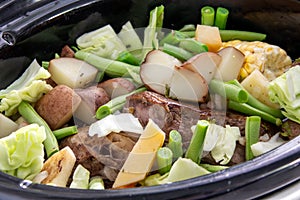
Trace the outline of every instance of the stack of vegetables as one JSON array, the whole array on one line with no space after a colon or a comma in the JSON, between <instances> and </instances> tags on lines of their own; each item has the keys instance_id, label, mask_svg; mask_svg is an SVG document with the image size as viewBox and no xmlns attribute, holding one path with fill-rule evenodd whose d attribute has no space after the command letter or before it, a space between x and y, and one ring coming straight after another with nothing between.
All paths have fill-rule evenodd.
<instances>
[{"instance_id":1,"label":"stack of vegetables","mask_svg":"<svg viewBox=\"0 0 300 200\"><path fill-rule=\"evenodd\" d=\"M187 150L182 147L182 133L174 130L167 134L156 124L151 119L144 129L132 115L124 115L119 113L124 105L127 97L132 94L149 90L179 101L205 103L212 100L214 95L219 97L224 104L219 109L230 109L248 115L245 127L246 161L284 143L277 135L268 142L259 142L259 132L262 119L281 127L284 116L300 124L300 117L298 101L300 91L297 80L300 74L298 65L285 72L290 66L292 61L283 49L260 41L265 39L265 34L225 29L229 10L219 7L216 11L210 6L203 6L201 22L197 25L187 25L179 30L172 30L168 33L162 33L164 11L164 7L160 6L151 11L149 23L144 32L143 41L138 36L130 22L126 23L117 35L110 24L91 32L84 34L77 39L77 46L71 57L59 57L44 63L42 68L35 59L22 76L6 89L0 91L0 146L2 154L0 161L0 170L11 175L41 183L64 187L88 189L105 189L104 182L100 176L90 177L90 172L80 164L75 167L76 156L68 146L60 150L58 143L61 139L77 133L77 125L66 126L72 118L79 119L81 124L88 124L90 136L96 135L104 137L112 132L128 131L138 133L139 137L113 184L112 188L125 188L139 185L150 186L183 180L226 169L233 155L237 143L242 138L239 128L227 125L223 127L208 120L200 120L192 127L193 135ZM209 151L218 165L209 165L201 162L203 154ZM102 96L102 102L95 104L97 96ZM72 182L68 184L68 178L72 176ZM55 84L51 85L49 81L50 77ZM90 86L96 83L102 86ZM123 122L132 122L131 126ZM118 77L123 79L109 79Z\"/></svg>"}]
</instances>

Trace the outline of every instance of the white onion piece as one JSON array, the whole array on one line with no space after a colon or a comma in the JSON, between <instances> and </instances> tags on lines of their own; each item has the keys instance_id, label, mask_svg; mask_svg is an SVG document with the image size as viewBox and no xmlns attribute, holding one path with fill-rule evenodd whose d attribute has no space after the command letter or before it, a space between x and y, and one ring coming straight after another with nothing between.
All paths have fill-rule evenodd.
<instances>
[{"instance_id":1,"label":"white onion piece","mask_svg":"<svg viewBox=\"0 0 300 200\"><path fill-rule=\"evenodd\" d=\"M118 133L122 131L127 132L142 134L143 130L143 128L138 119L131 114L129 113L119 113L121 114L114 115L110 115L90 125L89 130L89 136L99 135L97 136L99 137L103 137L107 135L112 132L114 132Z\"/></svg>"}]
</instances>

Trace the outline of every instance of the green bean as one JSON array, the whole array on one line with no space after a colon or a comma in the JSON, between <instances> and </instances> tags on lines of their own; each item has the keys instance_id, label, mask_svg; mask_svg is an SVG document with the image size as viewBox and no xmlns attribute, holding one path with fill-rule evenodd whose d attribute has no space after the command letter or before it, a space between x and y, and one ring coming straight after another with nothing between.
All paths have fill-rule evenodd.
<instances>
[{"instance_id":1,"label":"green bean","mask_svg":"<svg viewBox=\"0 0 300 200\"><path fill-rule=\"evenodd\" d=\"M160 46L162 46L166 43L173 45L175 45L179 44L179 42L183 39L187 37L186 35L178 31L175 31L173 30L163 38L160 42Z\"/></svg>"},{"instance_id":2,"label":"green bean","mask_svg":"<svg viewBox=\"0 0 300 200\"><path fill-rule=\"evenodd\" d=\"M233 30L220 30L220 35L223 42L233 40L251 41L260 41L265 40L266 36L266 34L254 32L245 31Z\"/></svg>"},{"instance_id":3,"label":"green bean","mask_svg":"<svg viewBox=\"0 0 300 200\"><path fill-rule=\"evenodd\" d=\"M165 43L164 43L163 47L163 51L168 54L173 56L178 59L182 61L185 61L194 56L193 55L193 54L179 47Z\"/></svg>"},{"instance_id":4,"label":"green bean","mask_svg":"<svg viewBox=\"0 0 300 200\"><path fill-rule=\"evenodd\" d=\"M103 71L109 76L112 77L121 77L127 75L128 75L128 68L139 71L140 68L137 66L128 64L123 62L112 60L105 58L101 57L91 53L85 52L81 50L82 51L77 51L75 54L75 58L82 60L83 60L97 68L98 70Z\"/></svg>"},{"instance_id":5,"label":"green bean","mask_svg":"<svg viewBox=\"0 0 300 200\"><path fill-rule=\"evenodd\" d=\"M122 95L114 98L110 100L110 101L103 105L98 108L96 112L96 117L97 119L101 119L113 113L118 110L122 109L126 101L126 97L131 95L135 93L141 92L146 90L147 89L143 87L138 89L137 89L127 94Z\"/></svg>"},{"instance_id":6,"label":"green bean","mask_svg":"<svg viewBox=\"0 0 300 200\"><path fill-rule=\"evenodd\" d=\"M191 52L197 54L204 52L207 52L208 50L208 49L207 45L204 44L196 40L191 38L186 38L188 39L182 39L179 44L179 47Z\"/></svg>"},{"instance_id":7,"label":"green bean","mask_svg":"<svg viewBox=\"0 0 300 200\"><path fill-rule=\"evenodd\" d=\"M122 51L124 52L121 52L118 56L116 60L122 62L137 66L139 66L141 62L141 61L132 54L131 53L127 51Z\"/></svg>"},{"instance_id":8,"label":"green bean","mask_svg":"<svg viewBox=\"0 0 300 200\"><path fill-rule=\"evenodd\" d=\"M49 157L55 153L59 151L59 148L57 140L54 135L52 131L48 125L44 120L44 119L39 116L39 115L34 109L28 102L22 101L19 106L18 109L19 112L24 119L29 123L35 123L39 125L39 126L43 126L45 129L46 134L46 138L44 142L44 146L46 151L47 157Z\"/></svg>"},{"instance_id":9,"label":"green bean","mask_svg":"<svg viewBox=\"0 0 300 200\"><path fill-rule=\"evenodd\" d=\"M234 40L251 41L261 41L265 40L267 35L262 33L246 31L232 30L218 30L220 31L220 35L223 42ZM195 35L195 31L188 31L184 32L180 32L187 37L194 37Z\"/></svg>"},{"instance_id":10,"label":"green bean","mask_svg":"<svg viewBox=\"0 0 300 200\"><path fill-rule=\"evenodd\" d=\"M261 110L255 108L245 103L240 103L230 100L228 102L228 108L245 114L250 115L254 115L259 116L263 119L278 126L280 126L282 123L281 119L275 117Z\"/></svg>"},{"instance_id":11,"label":"green bean","mask_svg":"<svg viewBox=\"0 0 300 200\"><path fill-rule=\"evenodd\" d=\"M181 134L176 130L172 130L171 132L170 130L169 137L168 145L166 145L170 148L173 153L173 159L175 160L183 155L182 140Z\"/></svg>"},{"instance_id":12,"label":"green bean","mask_svg":"<svg viewBox=\"0 0 300 200\"><path fill-rule=\"evenodd\" d=\"M275 109L264 104L251 95L248 91L244 90L246 91L248 95L248 99L247 104L248 104L253 107L263 111L270 114L271 115L277 118L283 119L284 117L280 110L279 109ZM235 85L243 89L244 89L242 85L235 79L233 80L227 82L227 83Z\"/></svg>"},{"instance_id":13,"label":"green bean","mask_svg":"<svg viewBox=\"0 0 300 200\"><path fill-rule=\"evenodd\" d=\"M251 160L249 159L255 158L251 149L251 145L257 143L259 140L260 130L261 118L258 116L251 116L246 118L245 132L246 144L246 150L245 154L246 160Z\"/></svg>"},{"instance_id":14,"label":"green bean","mask_svg":"<svg viewBox=\"0 0 300 200\"><path fill-rule=\"evenodd\" d=\"M183 34L185 38L194 38L195 36L195 31L185 31L181 32L182 36Z\"/></svg>"},{"instance_id":15,"label":"green bean","mask_svg":"<svg viewBox=\"0 0 300 200\"><path fill-rule=\"evenodd\" d=\"M60 129L54 130L53 133L55 136L57 140L73 135L79 132L78 131L78 130L76 126L68 126L70 127L65 127Z\"/></svg>"},{"instance_id":16,"label":"green bean","mask_svg":"<svg viewBox=\"0 0 300 200\"><path fill-rule=\"evenodd\" d=\"M229 168L228 166L218 165L204 164L201 163L200 166L211 172L215 172Z\"/></svg>"},{"instance_id":17,"label":"green bean","mask_svg":"<svg viewBox=\"0 0 300 200\"><path fill-rule=\"evenodd\" d=\"M222 7L218 7L216 12L216 16L214 25L218 27L220 30L224 30L226 27L227 20L229 13L228 9Z\"/></svg>"},{"instance_id":18,"label":"green bean","mask_svg":"<svg viewBox=\"0 0 300 200\"><path fill-rule=\"evenodd\" d=\"M201 23L202 25L206 25L213 26L214 24L215 15L215 11L213 7L209 6L203 6L205 7L201 8Z\"/></svg>"},{"instance_id":19,"label":"green bean","mask_svg":"<svg viewBox=\"0 0 300 200\"><path fill-rule=\"evenodd\" d=\"M191 141L185 154L185 158L188 158L199 164L202 157L203 148L204 144L204 141L206 134L207 129L209 125L209 122L205 120L199 120L197 124L196 125L195 130L192 137Z\"/></svg>"},{"instance_id":20,"label":"green bean","mask_svg":"<svg viewBox=\"0 0 300 200\"><path fill-rule=\"evenodd\" d=\"M162 147L158 149L157 154L157 160L158 170L161 175L162 175L170 171L172 164L173 153L172 152L168 147Z\"/></svg>"},{"instance_id":21,"label":"green bean","mask_svg":"<svg viewBox=\"0 0 300 200\"><path fill-rule=\"evenodd\" d=\"M184 25L181 29L178 30L181 32L191 31L195 31L196 29L195 25L193 24L186 24L188 25Z\"/></svg>"},{"instance_id":22,"label":"green bean","mask_svg":"<svg viewBox=\"0 0 300 200\"><path fill-rule=\"evenodd\" d=\"M212 79L209 84L209 88L211 92L216 93L231 100L236 101L240 103L244 103L248 101L248 96L247 92L243 89L238 87L238 86L226 83L225 82L214 79Z\"/></svg>"}]
</instances>

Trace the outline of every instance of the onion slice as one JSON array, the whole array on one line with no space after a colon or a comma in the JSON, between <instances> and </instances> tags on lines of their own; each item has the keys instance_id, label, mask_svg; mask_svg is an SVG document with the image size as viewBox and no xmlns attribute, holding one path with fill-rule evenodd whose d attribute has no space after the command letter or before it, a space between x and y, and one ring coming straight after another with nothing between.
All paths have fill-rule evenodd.
<instances>
[{"instance_id":1,"label":"onion slice","mask_svg":"<svg viewBox=\"0 0 300 200\"><path fill-rule=\"evenodd\" d=\"M120 133L121 131L133 133L142 134L143 130L143 128L138 119L131 114L129 113L119 113L121 114L113 115L111 114L104 118L90 125L89 130L89 136L99 135L97 136L99 137L103 137L107 135L112 132Z\"/></svg>"}]
</instances>

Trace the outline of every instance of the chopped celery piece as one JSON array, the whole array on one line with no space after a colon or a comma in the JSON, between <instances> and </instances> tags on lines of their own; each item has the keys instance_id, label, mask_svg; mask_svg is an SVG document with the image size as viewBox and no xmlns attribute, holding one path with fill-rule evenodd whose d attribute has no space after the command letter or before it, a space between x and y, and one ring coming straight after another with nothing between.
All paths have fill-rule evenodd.
<instances>
[{"instance_id":1,"label":"chopped celery piece","mask_svg":"<svg viewBox=\"0 0 300 200\"><path fill-rule=\"evenodd\" d=\"M242 88L232 84L218 80L214 79L212 79L209 84L209 88L211 92L216 93L222 96L227 98L227 99L235 101L240 103L244 103L248 101L248 94L245 89Z\"/></svg>"},{"instance_id":2,"label":"chopped celery piece","mask_svg":"<svg viewBox=\"0 0 300 200\"><path fill-rule=\"evenodd\" d=\"M158 170L160 174L164 174L170 171L172 164L172 160L173 154L171 150L167 147L162 147L158 149L156 157L157 157L157 160Z\"/></svg>"},{"instance_id":3,"label":"chopped celery piece","mask_svg":"<svg viewBox=\"0 0 300 200\"><path fill-rule=\"evenodd\" d=\"M209 6L203 6L205 7L201 8L201 23L202 25L206 25L213 26L214 25L215 17L215 11L213 7Z\"/></svg>"},{"instance_id":4,"label":"chopped celery piece","mask_svg":"<svg viewBox=\"0 0 300 200\"><path fill-rule=\"evenodd\" d=\"M185 61L194 56L193 55L191 52L190 52L182 48L166 43L164 43L163 48L163 52L164 52L182 61Z\"/></svg>"},{"instance_id":5,"label":"chopped celery piece","mask_svg":"<svg viewBox=\"0 0 300 200\"><path fill-rule=\"evenodd\" d=\"M200 164L200 166L206 169L211 172L215 172L223 170L229 168L228 166L217 165L205 164Z\"/></svg>"},{"instance_id":6,"label":"chopped celery piece","mask_svg":"<svg viewBox=\"0 0 300 200\"><path fill-rule=\"evenodd\" d=\"M261 118L258 116L251 116L246 118L245 132L246 142L246 150L245 157L246 155L246 160L250 160L255 157L254 156L253 153L251 149L251 146L259 141L260 130Z\"/></svg>"},{"instance_id":7,"label":"chopped celery piece","mask_svg":"<svg viewBox=\"0 0 300 200\"><path fill-rule=\"evenodd\" d=\"M127 51L122 51L124 52L121 52L118 56L116 60L119 61L127 63L132 65L136 65L136 66L140 65L141 61L132 54L131 53Z\"/></svg>"},{"instance_id":8,"label":"chopped celery piece","mask_svg":"<svg viewBox=\"0 0 300 200\"><path fill-rule=\"evenodd\" d=\"M88 63L92 65L99 70L103 72L110 77L117 77L128 76L129 74L128 70L130 70L134 71L138 73L140 68L139 67L139 66L132 65L122 62L105 58L91 53L80 50L75 53L75 58L86 61Z\"/></svg>"},{"instance_id":9,"label":"chopped celery piece","mask_svg":"<svg viewBox=\"0 0 300 200\"><path fill-rule=\"evenodd\" d=\"M187 38L185 34L178 31L175 31L173 30L163 38L162 39L161 41L160 39L160 45L162 46L166 43L168 44L175 45L179 44L181 40Z\"/></svg>"},{"instance_id":10,"label":"chopped celery piece","mask_svg":"<svg viewBox=\"0 0 300 200\"><path fill-rule=\"evenodd\" d=\"M180 47L193 53L198 54L203 52L207 52L208 50L208 49L207 45L204 44L192 38L185 38L187 39L182 39L179 44L179 48Z\"/></svg>"},{"instance_id":11,"label":"chopped celery piece","mask_svg":"<svg viewBox=\"0 0 300 200\"><path fill-rule=\"evenodd\" d=\"M46 134L46 138L44 142L44 147L48 157L59 151L59 148L57 140L54 135L52 131L48 125L43 118L39 116L39 115L35 110L28 102L22 101L19 106L18 109L19 112L24 119L29 123L34 124L32 123L37 124L44 127Z\"/></svg>"},{"instance_id":12,"label":"chopped celery piece","mask_svg":"<svg viewBox=\"0 0 300 200\"><path fill-rule=\"evenodd\" d=\"M99 176L94 176L96 177L92 177L90 180L88 187L88 189L100 190L105 189L104 183L103 179Z\"/></svg>"},{"instance_id":13,"label":"chopped celery piece","mask_svg":"<svg viewBox=\"0 0 300 200\"><path fill-rule=\"evenodd\" d=\"M228 9L222 7L218 7L216 13L216 15L214 25L218 27L220 30L224 30L226 27L227 20L229 13Z\"/></svg>"},{"instance_id":14,"label":"chopped celery piece","mask_svg":"<svg viewBox=\"0 0 300 200\"><path fill-rule=\"evenodd\" d=\"M169 138L168 145L167 145L171 150L173 154L173 159L176 159L182 156L183 155L182 138L180 133L176 130L171 130L169 134Z\"/></svg>"},{"instance_id":15,"label":"chopped celery piece","mask_svg":"<svg viewBox=\"0 0 300 200\"><path fill-rule=\"evenodd\" d=\"M197 123L191 140L185 155L185 158L189 158L190 159L196 163L200 163L201 157L202 159L202 154L203 150L204 142L206 134L209 124L209 122L205 120L199 120L198 123Z\"/></svg>"},{"instance_id":16,"label":"chopped celery piece","mask_svg":"<svg viewBox=\"0 0 300 200\"><path fill-rule=\"evenodd\" d=\"M196 29L195 25L193 24L186 24L188 25L184 25L181 29L179 29L180 32L195 31Z\"/></svg>"}]
</instances>

